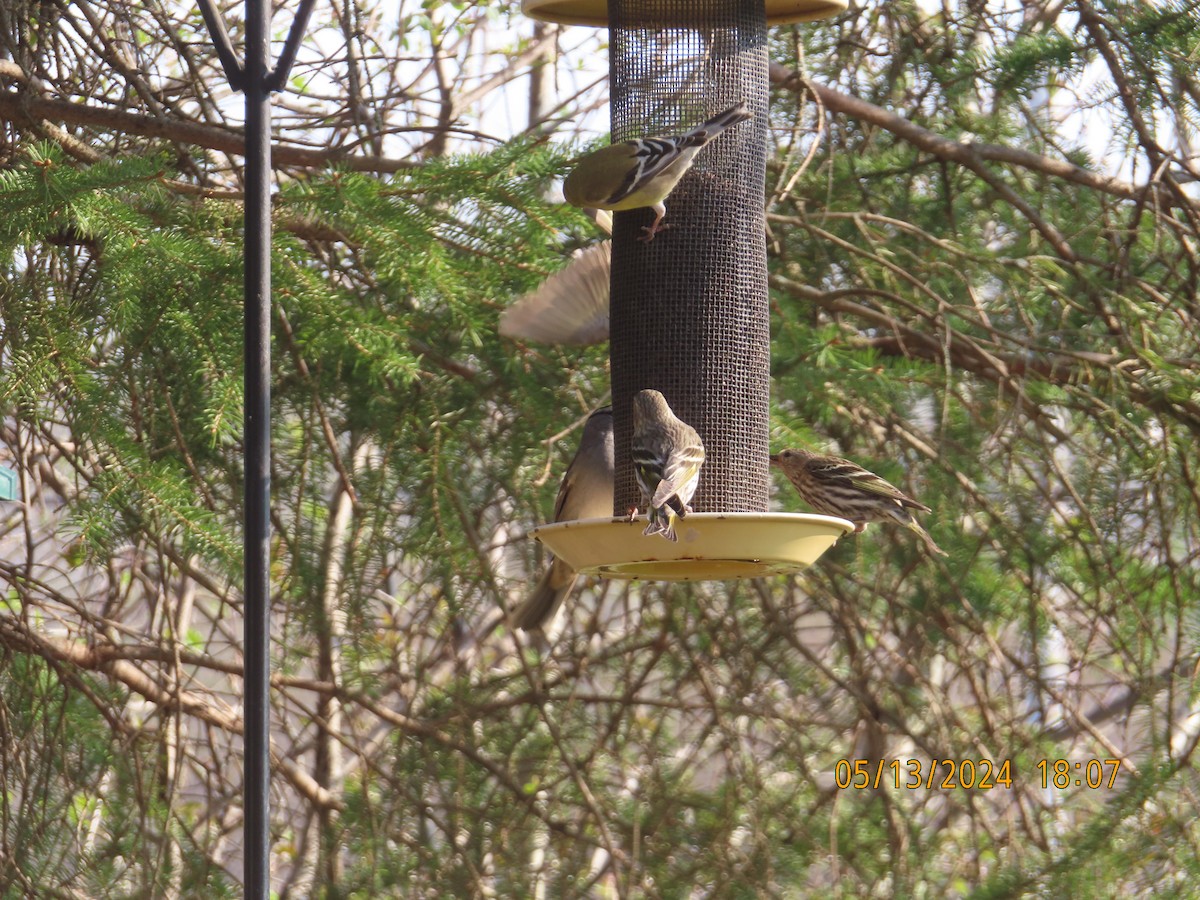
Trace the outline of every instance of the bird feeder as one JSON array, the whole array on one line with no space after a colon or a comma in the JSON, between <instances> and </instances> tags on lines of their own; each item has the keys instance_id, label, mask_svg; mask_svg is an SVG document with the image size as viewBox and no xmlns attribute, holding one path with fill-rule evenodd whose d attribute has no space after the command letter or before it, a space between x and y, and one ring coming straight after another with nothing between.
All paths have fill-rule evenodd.
<instances>
[{"instance_id":1,"label":"bird feeder","mask_svg":"<svg viewBox=\"0 0 1200 900\"><path fill-rule=\"evenodd\" d=\"M708 144L666 202L666 227L650 243L639 239L654 215L648 208L615 214L611 269L610 340L616 474L614 519L559 523L538 528L533 534L578 571L615 577L679 580L749 577L804 569L853 526L834 517L768 513L770 344L764 201L768 130L768 24L827 17L845 9L845 0L546 0L524 0L526 14L553 22L609 26L611 130L613 142L660 135L676 135L742 101L754 115ZM619 521L630 508L643 506L631 464L632 397L645 387L662 391L677 416L698 430L707 452L691 514L680 522L678 543L640 534L642 524Z\"/></svg>"},{"instance_id":2,"label":"bird feeder","mask_svg":"<svg viewBox=\"0 0 1200 900\"><path fill-rule=\"evenodd\" d=\"M554 23L602 27L610 25L610 4L605 0L524 0L523 11L533 18ZM766 24L787 24L822 19L838 14L847 8L847 0L766 0L763 12ZM658 18L645 20L658 25L683 25L699 29L707 26L716 7L729 5L720 0L683 0L683 2L657 4L654 12L660 14ZM637 6L639 10L648 9L645 3L632 4L626 3L626 7Z\"/></svg>"}]
</instances>

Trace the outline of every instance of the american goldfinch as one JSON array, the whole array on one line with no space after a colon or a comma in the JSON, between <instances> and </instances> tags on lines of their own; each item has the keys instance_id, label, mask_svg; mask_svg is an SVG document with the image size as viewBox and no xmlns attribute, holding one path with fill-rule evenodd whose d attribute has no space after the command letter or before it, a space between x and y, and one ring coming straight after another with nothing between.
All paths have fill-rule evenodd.
<instances>
[{"instance_id":1,"label":"american goldfinch","mask_svg":"<svg viewBox=\"0 0 1200 900\"><path fill-rule=\"evenodd\" d=\"M554 522L612 517L614 504L614 451L612 406L605 406L592 413L585 424L578 448L562 479L555 506ZM512 614L512 624L525 631L540 627L551 619L576 581L577 573L564 561L551 557L549 566L529 596Z\"/></svg>"},{"instance_id":2,"label":"american goldfinch","mask_svg":"<svg viewBox=\"0 0 1200 900\"><path fill-rule=\"evenodd\" d=\"M578 252L565 267L547 278L537 289L525 295L502 313L499 322L499 333L506 337L559 345L583 346L608 340L609 334L611 241L603 241Z\"/></svg>"},{"instance_id":3,"label":"american goldfinch","mask_svg":"<svg viewBox=\"0 0 1200 900\"><path fill-rule=\"evenodd\" d=\"M698 151L726 129L752 117L745 103L741 102L678 137L653 137L614 144L589 153L580 160L564 183L564 196L571 205L612 210L629 210L650 206L655 212L654 222L646 228L643 240L650 241L660 229L666 210L664 202L693 163Z\"/></svg>"},{"instance_id":4,"label":"american goldfinch","mask_svg":"<svg viewBox=\"0 0 1200 900\"><path fill-rule=\"evenodd\" d=\"M800 449L786 449L770 456L771 465L781 469L795 487L803 500L819 513L844 518L855 524L855 532L862 532L870 522L896 522L914 531L932 553L943 556L947 555L915 519L910 511L931 512L930 508L912 499L881 477L844 458L823 455Z\"/></svg>"},{"instance_id":5,"label":"american goldfinch","mask_svg":"<svg viewBox=\"0 0 1200 900\"><path fill-rule=\"evenodd\" d=\"M695 429L675 416L663 395L655 390L641 390L633 397L631 452L637 482L649 508L649 522L643 535L661 534L669 540L676 542L675 519L691 512L689 504L696 490L705 453L700 437Z\"/></svg>"}]
</instances>

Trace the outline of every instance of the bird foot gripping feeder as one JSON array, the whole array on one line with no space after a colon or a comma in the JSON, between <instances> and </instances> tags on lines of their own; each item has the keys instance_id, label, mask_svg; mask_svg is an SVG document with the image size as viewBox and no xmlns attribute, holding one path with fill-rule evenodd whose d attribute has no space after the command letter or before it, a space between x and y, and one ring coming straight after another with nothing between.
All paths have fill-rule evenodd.
<instances>
[{"instance_id":1,"label":"bird foot gripping feeder","mask_svg":"<svg viewBox=\"0 0 1200 900\"><path fill-rule=\"evenodd\" d=\"M755 577L804 569L853 526L829 516L769 513L769 391L770 343L763 197L768 139L768 24L827 17L845 9L846 0L609 0L525 0L524 10L532 17L566 23L610 26L610 81L613 142L681 133L742 101L753 115L708 144L667 200L666 227L649 242L641 239L654 214L649 208L618 212L613 233L610 315L610 352L615 434L616 484L614 518L555 523L534 530L535 536L577 570L606 577L687 580ZM620 514L643 504L631 464L632 397L646 387L661 391L678 417L698 430L707 452L691 514L678 521L679 542L641 534L643 522L630 522Z\"/></svg>"}]
</instances>

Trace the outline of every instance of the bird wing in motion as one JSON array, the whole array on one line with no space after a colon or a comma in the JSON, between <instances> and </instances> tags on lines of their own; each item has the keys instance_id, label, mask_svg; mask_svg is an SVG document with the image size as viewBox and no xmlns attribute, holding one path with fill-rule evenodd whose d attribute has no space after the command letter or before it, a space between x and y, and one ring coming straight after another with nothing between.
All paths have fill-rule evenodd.
<instances>
[{"instance_id":1,"label":"bird wing in motion","mask_svg":"<svg viewBox=\"0 0 1200 900\"><path fill-rule=\"evenodd\" d=\"M576 254L563 268L551 275L536 289L526 294L501 314L499 321L499 333L505 337L571 346L583 346L608 340L609 334L609 306L611 255L611 241L602 241Z\"/></svg>"}]
</instances>

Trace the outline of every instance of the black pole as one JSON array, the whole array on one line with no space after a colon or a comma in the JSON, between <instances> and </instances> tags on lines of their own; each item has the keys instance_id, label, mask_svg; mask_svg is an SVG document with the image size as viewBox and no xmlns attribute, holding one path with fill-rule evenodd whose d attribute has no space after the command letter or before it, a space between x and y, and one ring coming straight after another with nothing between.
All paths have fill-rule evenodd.
<instances>
[{"instance_id":1,"label":"black pole","mask_svg":"<svg viewBox=\"0 0 1200 900\"><path fill-rule=\"evenodd\" d=\"M213 0L197 0L231 87L245 92L245 111L244 320L244 637L244 894L251 900L265 900L269 896L270 808L269 721L270 635L270 473L271 439L270 402L271 211L270 182L271 173L270 94L284 85L316 0L302 0L286 41L278 68L269 69L270 3L266 0L245 0L245 65L239 65L226 29Z\"/></svg>"},{"instance_id":2,"label":"black pole","mask_svg":"<svg viewBox=\"0 0 1200 900\"><path fill-rule=\"evenodd\" d=\"M267 84L270 20L269 0L246 0L245 91L246 115L245 189L244 428L245 453L244 594L244 760L245 796L244 889L246 898L267 898L269 890L269 684L270 612L269 566L270 510L270 381L271 211L270 188L271 159L269 90Z\"/></svg>"}]
</instances>

